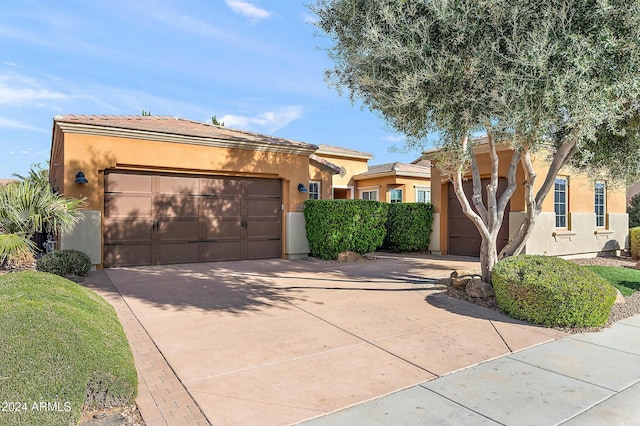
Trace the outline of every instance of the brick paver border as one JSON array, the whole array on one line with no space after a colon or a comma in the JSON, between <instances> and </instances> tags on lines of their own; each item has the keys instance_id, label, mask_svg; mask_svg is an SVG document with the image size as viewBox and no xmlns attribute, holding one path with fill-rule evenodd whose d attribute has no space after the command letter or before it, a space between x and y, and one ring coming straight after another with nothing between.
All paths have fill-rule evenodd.
<instances>
[{"instance_id":1,"label":"brick paver border","mask_svg":"<svg viewBox=\"0 0 640 426\"><path fill-rule=\"evenodd\" d=\"M138 374L138 394L136 402L145 423L150 426L159 425L207 425L211 424L169 365L142 325L135 316L126 302L103 270L99 270L91 273L85 280L84 285L93 290L108 301L114 308L121 323L132 350L135 364Z\"/></svg>"}]
</instances>

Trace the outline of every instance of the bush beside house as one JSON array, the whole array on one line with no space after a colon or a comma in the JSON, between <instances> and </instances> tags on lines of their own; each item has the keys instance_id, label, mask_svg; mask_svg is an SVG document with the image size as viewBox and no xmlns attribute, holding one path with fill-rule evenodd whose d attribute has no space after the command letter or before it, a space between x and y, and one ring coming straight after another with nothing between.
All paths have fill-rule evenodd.
<instances>
[{"instance_id":1,"label":"bush beside house","mask_svg":"<svg viewBox=\"0 0 640 426\"><path fill-rule=\"evenodd\" d=\"M366 200L306 200L305 205L306 234L311 254L322 259L336 259L339 253L351 251L361 254L365 254L373 251L382 246L386 233L385 225L390 204Z\"/></svg>"},{"instance_id":2,"label":"bush beside house","mask_svg":"<svg viewBox=\"0 0 640 426\"><path fill-rule=\"evenodd\" d=\"M631 251L632 258L636 259L640 258L640 227L630 228L629 234Z\"/></svg>"},{"instance_id":3,"label":"bush beside house","mask_svg":"<svg viewBox=\"0 0 640 426\"><path fill-rule=\"evenodd\" d=\"M426 250L429 244L432 227L433 215L432 204L422 203L395 203L389 205L388 219L386 223L386 235L384 243L384 247L397 252L401 252L421 250Z\"/></svg>"},{"instance_id":4,"label":"bush beside house","mask_svg":"<svg viewBox=\"0 0 640 426\"><path fill-rule=\"evenodd\" d=\"M492 272L492 280L498 304L501 310L514 318L549 327L557 326L580 327L599 326L606 322L616 298L616 292L613 286L602 277L573 263L560 258L543 256L522 255L505 258L496 264Z\"/></svg>"}]
</instances>

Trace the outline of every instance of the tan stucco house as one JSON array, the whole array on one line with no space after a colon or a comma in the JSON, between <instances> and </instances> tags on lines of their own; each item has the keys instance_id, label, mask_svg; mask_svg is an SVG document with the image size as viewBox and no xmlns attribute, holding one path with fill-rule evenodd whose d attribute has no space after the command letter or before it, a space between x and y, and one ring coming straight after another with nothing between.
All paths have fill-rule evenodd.
<instances>
[{"instance_id":1,"label":"tan stucco house","mask_svg":"<svg viewBox=\"0 0 640 426\"><path fill-rule=\"evenodd\" d=\"M392 203L401 202L431 202L431 168L425 166L395 162L370 166L367 171L357 174L352 178L357 184L357 198L383 201Z\"/></svg>"},{"instance_id":2,"label":"tan stucco house","mask_svg":"<svg viewBox=\"0 0 640 426\"><path fill-rule=\"evenodd\" d=\"M340 169L326 160L309 157L319 148L314 145L171 117L145 116L94 116L66 115L54 117L50 169L50 181L55 190L67 197L86 197L85 218L73 232L60 236L60 248L75 248L87 252L96 266L117 266L301 256L308 252L304 228L303 203L309 197L308 186L311 175L323 186L326 195L330 194L332 178Z\"/></svg>"},{"instance_id":3,"label":"tan stucco house","mask_svg":"<svg viewBox=\"0 0 640 426\"><path fill-rule=\"evenodd\" d=\"M628 233L625 188L611 184L605 180L596 180L564 167L557 176L554 187L547 195L538 218L525 248L525 253L569 257L585 257L617 252L625 247ZM434 167L431 174L432 203L434 207L434 221L430 249L432 253L478 256L481 240L477 229L464 214L454 192L452 183ZM524 186L519 184L510 201L498 239L499 250L514 236L525 215ZM506 188L507 170L512 152L507 145L498 145L500 168L499 194ZM482 179L490 179L490 166L488 145L479 144L474 150ZM543 153L532 158L537 175L535 193L541 186L549 164ZM467 176L463 186L466 194L473 193L471 176ZM524 182L524 172L519 164L516 174L516 182ZM424 154L426 158L436 162L435 151Z\"/></svg>"}]
</instances>

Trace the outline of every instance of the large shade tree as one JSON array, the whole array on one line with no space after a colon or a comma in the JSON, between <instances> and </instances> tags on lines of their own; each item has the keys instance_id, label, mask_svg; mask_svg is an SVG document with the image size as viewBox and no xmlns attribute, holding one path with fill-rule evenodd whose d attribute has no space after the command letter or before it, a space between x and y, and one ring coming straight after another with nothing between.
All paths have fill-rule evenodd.
<instances>
[{"instance_id":1,"label":"large shade tree","mask_svg":"<svg viewBox=\"0 0 640 426\"><path fill-rule=\"evenodd\" d=\"M640 170L640 143L638 120L640 108L640 0L319 0L309 8L319 17L316 25L330 37L332 43L328 50L335 67L327 71L327 80L340 91L346 89L353 101L359 101L382 116L389 125L406 135L408 144L418 146L431 134L438 133L440 152L437 163L442 173L450 179L464 212L474 223L482 237L481 262L483 279L490 282L492 266L501 258L521 252L559 170L566 165L619 178L637 175ZM520 163L524 171L526 217L515 235L498 254L496 242L508 202L516 188L516 169ZM472 153L475 142L471 135L486 132L492 170L490 183L482 188L476 160ZM507 143L513 150L508 169L506 190L498 197L498 145ZM549 154L550 164L546 176L536 176L531 155L539 151ZM462 188L464 176L471 174L473 181L473 196L467 199ZM537 179L544 179L538 190L533 189Z\"/></svg>"}]
</instances>

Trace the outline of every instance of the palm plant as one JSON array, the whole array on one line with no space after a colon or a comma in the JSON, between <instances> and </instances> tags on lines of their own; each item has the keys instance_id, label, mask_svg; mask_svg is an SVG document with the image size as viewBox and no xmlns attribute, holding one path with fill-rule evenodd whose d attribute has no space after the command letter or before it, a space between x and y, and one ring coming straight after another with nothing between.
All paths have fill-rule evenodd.
<instances>
[{"instance_id":1,"label":"palm plant","mask_svg":"<svg viewBox=\"0 0 640 426\"><path fill-rule=\"evenodd\" d=\"M31 238L35 232L53 233L63 231L70 231L82 217L80 208L85 200L71 199L66 199L60 195L52 193L48 184L29 178L0 188L0 264L7 260L13 260L22 258L27 255L33 255L36 247Z\"/></svg>"}]
</instances>

